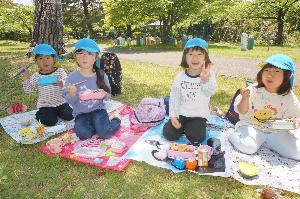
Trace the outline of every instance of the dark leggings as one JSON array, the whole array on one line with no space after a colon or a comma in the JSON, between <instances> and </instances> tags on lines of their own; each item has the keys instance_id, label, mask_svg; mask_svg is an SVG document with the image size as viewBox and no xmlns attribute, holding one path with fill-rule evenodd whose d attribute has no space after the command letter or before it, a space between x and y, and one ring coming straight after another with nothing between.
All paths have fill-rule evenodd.
<instances>
[{"instance_id":1,"label":"dark leggings","mask_svg":"<svg viewBox=\"0 0 300 199\"><path fill-rule=\"evenodd\" d=\"M206 123L207 120L205 118L197 117L191 117L179 116L179 122L181 123L181 127L180 129L176 129L172 124L170 119L166 124L165 123L163 130L163 134L166 139L170 141L174 141L178 140L182 133L186 133L185 134L187 138L192 144L196 142L200 143L201 142L205 139L206 135L206 128L207 124Z\"/></svg>"},{"instance_id":2,"label":"dark leggings","mask_svg":"<svg viewBox=\"0 0 300 199\"><path fill-rule=\"evenodd\" d=\"M73 119L72 110L68 103L65 103L61 105L56 107L42 107L37 111L36 115L36 119L42 123L43 125L50 126L54 126L58 121L58 117L59 117L65 120L69 121Z\"/></svg>"}]
</instances>

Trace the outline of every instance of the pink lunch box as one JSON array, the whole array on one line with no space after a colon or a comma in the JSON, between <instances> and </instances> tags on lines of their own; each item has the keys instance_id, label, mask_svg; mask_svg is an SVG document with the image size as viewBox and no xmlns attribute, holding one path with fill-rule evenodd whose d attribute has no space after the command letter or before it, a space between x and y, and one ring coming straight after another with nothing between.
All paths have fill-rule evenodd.
<instances>
[{"instance_id":1,"label":"pink lunch box","mask_svg":"<svg viewBox=\"0 0 300 199\"><path fill-rule=\"evenodd\" d=\"M183 152L172 150L169 148L167 151L168 157L172 159L183 159L185 160L195 158L194 150L194 146L190 145L187 145L187 146L190 150L192 152Z\"/></svg>"},{"instance_id":2,"label":"pink lunch box","mask_svg":"<svg viewBox=\"0 0 300 199\"><path fill-rule=\"evenodd\" d=\"M85 91L80 94L80 100L88 100L103 99L105 97L105 93L104 91L96 90L87 90L89 91Z\"/></svg>"}]
</instances>

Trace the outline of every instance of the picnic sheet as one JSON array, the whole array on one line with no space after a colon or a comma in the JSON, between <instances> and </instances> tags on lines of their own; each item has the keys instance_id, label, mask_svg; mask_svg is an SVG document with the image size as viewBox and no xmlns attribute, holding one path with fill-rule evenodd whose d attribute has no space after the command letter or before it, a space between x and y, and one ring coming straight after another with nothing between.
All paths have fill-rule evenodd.
<instances>
[{"instance_id":1,"label":"picnic sheet","mask_svg":"<svg viewBox=\"0 0 300 199\"><path fill-rule=\"evenodd\" d=\"M129 117L132 112L133 108L126 105L122 105L122 106L109 113L110 117L116 114L121 117L121 125L114 136L109 139L104 140L99 138L99 136L95 135L91 138L83 141L78 140L73 143L69 143L63 146L63 148L61 152L57 154L51 153L49 149L46 145L43 145L38 149L49 156L58 155L65 158L79 162L92 165L103 168L118 171L124 171L126 167L130 162L131 160L124 157L129 148L142 136L144 132L148 130L149 128L138 129L133 127L133 126L130 122ZM123 150L114 151L111 146L116 143L125 143ZM69 130L69 131L59 137L67 136L70 134L74 134L73 130Z\"/></svg>"},{"instance_id":2,"label":"picnic sheet","mask_svg":"<svg viewBox=\"0 0 300 199\"><path fill-rule=\"evenodd\" d=\"M170 142L165 139L162 134L162 129L167 119L166 119L164 123L152 128L145 133L131 148L126 154L126 158L145 162L151 165L172 170L175 173L184 171L185 170L180 170L172 166L172 159L167 158L167 159L162 161L158 160L153 157L152 153L159 148L167 148ZM204 167L200 167L194 172L200 175L209 175L227 177L226 169L225 165L224 154L220 150L218 155L217 153L214 159L215 161L214 166ZM209 121L209 124L207 130L207 135L206 140L201 144L206 144L209 138L220 138L222 132L226 129L232 126L227 120L223 120L222 118L215 115L212 115ZM181 144L185 144L190 143L183 134L177 142L177 143Z\"/></svg>"},{"instance_id":3,"label":"picnic sheet","mask_svg":"<svg viewBox=\"0 0 300 199\"><path fill-rule=\"evenodd\" d=\"M276 153L263 146L261 148L255 155L251 155L243 154L235 150L228 141L228 134L234 130L234 126L228 123L228 121L222 117L217 117L213 116L209 121L210 124L207 131L208 135L206 141L209 137L220 138L222 149L225 153L224 157L225 161L225 168L218 169L214 168L206 168L198 169L195 173L202 175L209 175L227 177L232 177L241 182L248 185L264 185L289 191L300 194L300 162L289 159L283 158ZM171 165L171 160L161 161L155 159L152 155L152 151L157 149L157 143L160 143L159 148L170 143L162 137L162 132L163 124L162 124L147 131L131 148L126 154L126 158L145 162L151 165L172 170L174 172L181 172L184 170L179 170ZM244 161L255 165L260 168L259 174L255 177L250 179L246 179L241 176L238 171L237 164L240 161ZM177 143L189 143L183 135ZM205 140L202 144L206 144Z\"/></svg>"},{"instance_id":4,"label":"picnic sheet","mask_svg":"<svg viewBox=\"0 0 300 199\"><path fill-rule=\"evenodd\" d=\"M243 154L234 149L232 145L229 142L227 138L229 134L234 129L230 129L224 132L221 139L223 140L225 147L226 152L225 154L226 166L228 174L237 180L245 184L250 185L265 185L293 192L300 194L300 161L297 161L281 157L280 157L278 153L274 152L263 146L262 146L258 152L252 155ZM249 179L244 178L240 175L238 171L237 164L240 161L247 162L259 167L260 171L256 177Z\"/></svg>"},{"instance_id":5,"label":"picnic sheet","mask_svg":"<svg viewBox=\"0 0 300 199\"><path fill-rule=\"evenodd\" d=\"M21 125L21 123L24 119L28 119L32 122L30 126L27 127L33 128L40 123L35 119L35 114L37 110L33 110L33 111L22 113L10 115L6 117L2 118L0 118L0 123L6 133L19 143L24 144L32 144L40 142L45 140L51 136L58 134L73 128L74 126L74 121L67 121L59 120L59 122L54 126L45 131L45 135L42 137L38 137L32 140L28 141L23 140L21 136L20 136L18 132L25 127ZM106 101L106 104L108 112L111 112L122 106L123 104L117 101L113 100L108 100L110 101Z\"/></svg>"}]
</instances>

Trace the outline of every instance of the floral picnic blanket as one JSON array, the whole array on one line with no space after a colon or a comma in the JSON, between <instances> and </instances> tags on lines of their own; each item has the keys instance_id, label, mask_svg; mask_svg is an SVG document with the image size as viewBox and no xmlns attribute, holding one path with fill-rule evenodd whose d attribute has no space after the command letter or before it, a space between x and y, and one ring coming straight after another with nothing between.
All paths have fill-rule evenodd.
<instances>
[{"instance_id":1,"label":"floral picnic blanket","mask_svg":"<svg viewBox=\"0 0 300 199\"><path fill-rule=\"evenodd\" d=\"M47 146L47 144L40 147L39 146L39 150L46 154L50 156L56 155L85 164L89 164L94 166L117 171L124 171L127 166L131 160L124 157L124 155L129 149L149 128L149 127L141 129L137 128L134 128L130 121L130 115L132 114L133 108L126 105L122 105L122 106L113 111L109 113L110 117L116 114L120 116L121 122L121 126L114 135L114 136L109 139L101 139L96 135L89 139L82 141L78 140L71 141L62 147L62 151L56 154L52 153ZM64 134L60 136L63 139L67 137L75 137L73 130L70 130Z\"/></svg>"},{"instance_id":2,"label":"floral picnic blanket","mask_svg":"<svg viewBox=\"0 0 300 199\"><path fill-rule=\"evenodd\" d=\"M262 146L258 152L252 155L243 154L234 149L228 140L228 135L235 129L230 129L224 132L221 139L223 140L226 153L225 154L226 165L228 174L237 180L245 184L250 185L264 185L285 190L293 192L300 194L300 161L297 161L281 157L280 157L278 153L274 152L263 146ZM254 165L259 167L260 171L257 176L250 179L244 178L240 175L237 165L240 161L247 162Z\"/></svg>"},{"instance_id":3,"label":"floral picnic blanket","mask_svg":"<svg viewBox=\"0 0 300 199\"><path fill-rule=\"evenodd\" d=\"M31 122L30 126L27 127L29 128L33 128L39 124L37 120L35 118L35 114L37 110L33 110L33 111L15 114L2 118L0 118L0 123L6 133L16 141L19 143L24 144L34 144L45 140L52 136L63 132L73 128L74 126L74 121L67 121L59 120L59 121L55 126L48 128L46 128L46 130L43 136L38 136L31 140L25 140L19 135L19 131L24 128L26 126L22 126L22 122L24 119L32 121ZM110 101L106 101L106 105L108 112L111 112L122 106L123 104L117 101L113 100L108 100Z\"/></svg>"},{"instance_id":4,"label":"floral picnic blanket","mask_svg":"<svg viewBox=\"0 0 300 199\"><path fill-rule=\"evenodd\" d=\"M230 132L234 131L234 126L228 122L223 116L219 117L213 117L208 121L207 138L202 144L206 144L207 139L211 137L219 138L221 143L221 151L224 152L224 157L217 160L215 166L210 168L204 167L195 171L196 174L203 175L210 175L226 177L232 177L242 183L249 185L263 185L293 192L300 194L300 162L293 160L281 157L276 153L263 146L261 148L256 154L252 155L243 154L234 149L227 139ZM170 159L162 161L155 159L152 152L157 149L157 146L161 148L165 145L171 144L163 138L162 132L163 124L160 125L152 128L143 135L131 148L126 155L126 158L145 162L151 165L172 170L174 172L181 172L186 170L179 170L173 166ZM242 177L239 172L237 165L240 161L247 162L257 166L261 169L257 176L249 179ZM182 136L177 143L189 143L184 136ZM300 140L300 129L296 135ZM220 166L223 162L219 160L225 160L224 167Z\"/></svg>"}]
</instances>

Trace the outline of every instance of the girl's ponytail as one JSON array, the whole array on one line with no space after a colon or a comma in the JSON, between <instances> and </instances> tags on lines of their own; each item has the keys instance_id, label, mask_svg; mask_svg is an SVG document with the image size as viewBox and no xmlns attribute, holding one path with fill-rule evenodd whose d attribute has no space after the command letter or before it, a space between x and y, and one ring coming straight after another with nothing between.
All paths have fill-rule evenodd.
<instances>
[{"instance_id":1,"label":"girl's ponytail","mask_svg":"<svg viewBox=\"0 0 300 199\"><path fill-rule=\"evenodd\" d=\"M97 78L96 83L99 89L103 89L105 92L109 93L111 92L109 88L105 83L104 78L105 72L101 69L99 69L94 63L94 67L93 67L96 73Z\"/></svg>"}]
</instances>

